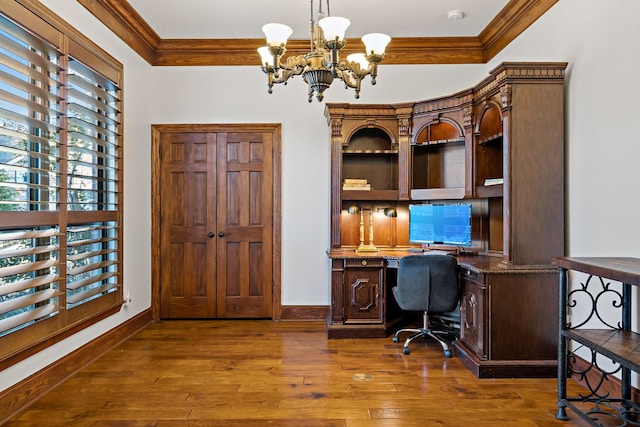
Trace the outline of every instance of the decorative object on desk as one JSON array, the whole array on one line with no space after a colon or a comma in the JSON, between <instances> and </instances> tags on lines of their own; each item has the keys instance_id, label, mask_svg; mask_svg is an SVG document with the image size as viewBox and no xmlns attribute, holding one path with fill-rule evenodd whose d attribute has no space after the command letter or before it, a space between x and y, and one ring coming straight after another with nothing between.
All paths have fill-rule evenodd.
<instances>
[{"instance_id":1,"label":"decorative object on desk","mask_svg":"<svg viewBox=\"0 0 640 427\"><path fill-rule=\"evenodd\" d=\"M358 99L362 80L370 74L372 86L376 83L378 65L385 57L385 49L391 38L387 35L379 33L366 34L362 38L366 52L349 55L346 60L339 58L339 51L346 46L345 32L350 24L349 19L330 15L329 0L325 0L327 16L325 18L322 6L323 0L320 0L317 16L313 17L313 0L311 0L311 15L310 19L311 29L311 52L304 55L288 57L283 65L281 60L286 51L286 43L293 30L286 25L274 23L265 24L262 28L267 40L267 45L257 49L261 57L261 70L268 75L268 92L272 93L273 84L286 83L288 79L296 75L302 75L303 80L308 84L308 101L312 102L313 94L320 103L323 99L323 93L332 83L335 78L341 79L346 88L355 89L355 98Z\"/></svg>"},{"instance_id":2,"label":"decorative object on desk","mask_svg":"<svg viewBox=\"0 0 640 427\"><path fill-rule=\"evenodd\" d=\"M388 208L384 208L383 211L384 215L390 218L396 218L397 216L397 212L395 208L391 207L386 207Z\"/></svg>"},{"instance_id":3,"label":"decorative object on desk","mask_svg":"<svg viewBox=\"0 0 640 427\"><path fill-rule=\"evenodd\" d=\"M396 223L396 219L398 215L397 211L395 207L387 207L382 209L382 211L386 217L390 218L390 224L389 228L390 232L390 248L388 249L395 250L397 242L396 228L397 224Z\"/></svg>"},{"instance_id":4,"label":"decorative object on desk","mask_svg":"<svg viewBox=\"0 0 640 427\"><path fill-rule=\"evenodd\" d=\"M371 186L366 179L344 179L342 187L343 190L350 190L369 191L373 188Z\"/></svg>"},{"instance_id":5,"label":"decorative object on desk","mask_svg":"<svg viewBox=\"0 0 640 427\"><path fill-rule=\"evenodd\" d=\"M360 241L359 245L355 251L362 252L377 252L378 248L373 244L373 218L371 209L369 215L369 244L364 244L364 209L357 205L353 205L348 208L348 214L360 214L359 237Z\"/></svg>"}]
</instances>

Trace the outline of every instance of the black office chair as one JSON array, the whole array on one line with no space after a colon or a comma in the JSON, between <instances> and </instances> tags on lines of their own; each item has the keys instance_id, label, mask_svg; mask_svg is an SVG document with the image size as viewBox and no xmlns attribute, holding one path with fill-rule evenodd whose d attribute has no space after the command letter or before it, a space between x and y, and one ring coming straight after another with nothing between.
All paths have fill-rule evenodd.
<instances>
[{"instance_id":1,"label":"black office chair","mask_svg":"<svg viewBox=\"0 0 640 427\"><path fill-rule=\"evenodd\" d=\"M423 312L423 327L418 329L402 329L396 332L393 338L393 342L399 342L399 334L406 332L412 333L405 341L403 347L403 354L410 354L409 343L419 337L431 337L437 340L442 346L445 357L453 357L447 341L455 338L455 329L445 322L437 322L445 328L435 329L435 322L430 322L430 315L436 316L441 314L444 319L456 318L455 311L459 309L460 288L459 270L456 258L450 255L410 255L400 258L397 275L397 286L392 288L395 299L402 310Z\"/></svg>"}]
</instances>

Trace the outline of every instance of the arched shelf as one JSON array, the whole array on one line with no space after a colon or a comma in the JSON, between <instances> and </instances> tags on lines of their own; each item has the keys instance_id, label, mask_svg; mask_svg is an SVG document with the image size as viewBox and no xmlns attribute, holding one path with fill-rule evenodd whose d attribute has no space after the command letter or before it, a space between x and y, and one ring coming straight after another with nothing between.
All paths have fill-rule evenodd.
<instances>
[{"instance_id":1,"label":"arched shelf","mask_svg":"<svg viewBox=\"0 0 640 427\"><path fill-rule=\"evenodd\" d=\"M458 199L464 198L465 193L465 138L462 127L453 120L442 118L424 124L416 133L411 145L411 162L412 166L411 181L411 196L413 200Z\"/></svg>"},{"instance_id":2,"label":"arched shelf","mask_svg":"<svg viewBox=\"0 0 640 427\"><path fill-rule=\"evenodd\" d=\"M375 127L361 127L353 132L342 147L342 199L353 200L380 199L397 198L398 186L398 147L394 139L385 129Z\"/></svg>"},{"instance_id":3,"label":"arched shelf","mask_svg":"<svg viewBox=\"0 0 640 427\"><path fill-rule=\"evenodd\" d=\"M495 102L482 103L482 105L478 112L478 119L474 131L474 143L475 173L474 181L476 186L476 194L482 197L497 197L502 195L504 178L503 165L504 148L503 147L503 127L502 112L500 106Z\"/></svg>"}]
</instances>

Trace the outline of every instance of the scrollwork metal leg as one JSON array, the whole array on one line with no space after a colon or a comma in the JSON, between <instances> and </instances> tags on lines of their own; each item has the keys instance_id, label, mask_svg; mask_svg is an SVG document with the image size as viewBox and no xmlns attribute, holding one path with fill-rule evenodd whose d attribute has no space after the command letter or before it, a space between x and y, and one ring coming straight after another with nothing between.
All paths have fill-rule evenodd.
<instances>
[{"instance_id":1,"label":"scrollwork metal leg","mask_svg":"<svg viewBox=\"0 0 640 427\"><path fill-rule=\"evenodd\" d=\"M569 420L566 411L566 406L565 402L566 396L566 383L568 370L567 367L567 341L562 332L566 326L567 322L567 304L566 304L568 292L567 291L567 270L563 268L559 268L559 304L558 323L559 327L558 340L558 375L557 379L558 383L558 393L556 418L564 421Z\"/></svg>"}]
</instances>

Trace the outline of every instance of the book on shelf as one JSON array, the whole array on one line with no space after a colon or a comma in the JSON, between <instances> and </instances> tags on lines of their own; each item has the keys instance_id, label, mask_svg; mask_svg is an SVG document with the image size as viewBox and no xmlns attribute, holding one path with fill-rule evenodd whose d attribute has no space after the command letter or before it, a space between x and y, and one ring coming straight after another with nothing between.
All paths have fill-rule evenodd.
<instances>
[{"instance_id":1,"label":"book on shelf","mask_svg":"<svg viewBox=\"0 0 640 427\"><path fill-rule=\"evenodd\" d=\"M489 178L484 180L484 186L498 185L504 183L504 179L502 178Z\"/></svg>"},{"instance_id":2,"label":"book on shelf","mask_svg":"<svg viewBox=\"0 0 640 427\"><path fill-rule=\"evenodd\" d=\"M367 179L351 178L344 178L343 183L342 189L345 190L368 191L372 190L371 189L371 185L367 182Z\"/></svg>"},{"instance_id":3,"label":"book on shelf","mask_svg":"<svg viewBox=\"0 0 640 427\"><path fill-rule=\"evenodd\" d=\"M349 184L351 185L344 184L342 187L343 190L354 190L365 191L369 191L372 189L370 184L359 184L361 185Z\"/></svg>"},{"instance_id":4,"label":"book on shelf","mask_svg":"<svg viewBox=\"0 0 640 427\"><path fill-rule=\"evenodd\" d=\"M343 184L346 185L364 185L368 184L367 179L351 178L346 178L343 180Z\"/></svg>"}]
</instances>

